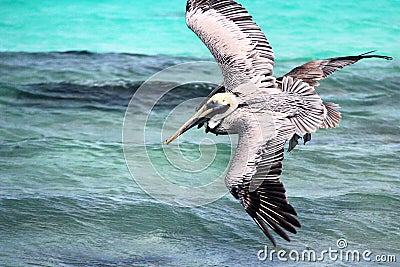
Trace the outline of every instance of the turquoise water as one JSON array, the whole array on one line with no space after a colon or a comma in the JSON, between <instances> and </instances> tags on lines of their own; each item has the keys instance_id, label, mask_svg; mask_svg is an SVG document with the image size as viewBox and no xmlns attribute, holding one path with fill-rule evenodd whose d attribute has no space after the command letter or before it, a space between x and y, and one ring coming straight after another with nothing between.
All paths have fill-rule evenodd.
<instances>
[{"instance_id":1,"label":"turquoise water","mask_svg":"<svg viewBox=\"0 0 400 267\"><path fill-rule=\"evenodd\" d=\"M131 98L144 80L167 67L196 60L210 60L209 52L185 25L184 16L185 1L0 1L0 266L7 266L262 266L279 266L283 262L259 262L256 253L270 243L230 194L207 205L183 208L162 203L146 194L132 178L126 165L122 145L122 130L125 112ZM335 74L317 88L324 100L340 103L343 119L338 128L318 131L308 145L299 146L285 157L283 179L290 202L297 210L302 227L289 244L278 238L278 249L335 249L338 238L346 238L349 249L371 250L373 255L384 254L397 255L397 264L400 260L399 239L400 176L399 163L400 50L398 46L400 33L400 1L311 1L275 3L271 1L240 1L254 16L265 32L274 49L277 62L275 72L279 75L311 59L356 54L376 49L382 54L393 56L393 61L374 59L362 61ZM191 185L206 184L224 171L231 152L230 141L224 137L213 137L202 130L191 130L182 137L181 152L174 143L169 152L172 157L181 155L202 167L201 156L217 152L216 158L202 174L178 171L166 160L157 133L166 116L174 107L187 100L207 95L210 86L192 84L187 85L162 99L152 112L146 130L148 134L147 153L158 170L178 184ZM169 132L189 117L193 110L191 105L182 107L170 121ZM137 158L137 167L143 166L143 152L133 150L131 156ZM160 83L149 89L149 98L168 85ZM218 145L199 144L206 135ZM323 265L346 266L346 262L327 261ZM141 135L143 127L132 128L132 135ZM139 108L149 104L144 100L135 104ZM152 175L151 170L143 169L142 175Z\"/></svg>"},{"instance_id":2,"label":"turquoise water","mask_svg":"<svg viewBox=\"0 0 400 267\"><path fill-rule=\"evenodd\" d=\"M0 51L50 51L87 50L95 52L127 52L154 55L158 54L209 57L209 53L193 33L186 28L184 15L186 0L133 1L80 1L76 0L68 1L12 1L2 0L0 4ZM266 34L275 51L277 59L310 58L352 54L376 49L396 57L400 56L398 47L400 32L400 1L396 0L375 1L371 0L359 1L311 1L313 0L276 2L261 0L244 0L240 1L250 12Z\"/></svg>"}]
</instances>

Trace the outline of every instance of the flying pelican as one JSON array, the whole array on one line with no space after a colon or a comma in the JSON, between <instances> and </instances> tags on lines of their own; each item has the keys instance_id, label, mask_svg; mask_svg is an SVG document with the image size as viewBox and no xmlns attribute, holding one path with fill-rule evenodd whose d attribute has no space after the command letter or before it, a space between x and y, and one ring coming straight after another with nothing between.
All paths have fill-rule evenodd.
<instances>
[{"instance_id":1,"label":"flying pelican","mask_svg":"<svg viewBox=\"0 0 400 267\"><path fill-rule=\"evenodd\" d=\"M246 211L275 246L275 240L267 228L269 227L285 240L291 241L285 230L295 234L295 227L302 227L295 217L297 213L287 200L284 186L280 180L285 143L289 141L289 152L297 145L299 138L303 138L305 143L311 139L311 134L319 128L335 128L341 119L337 104L323 102L314 89L318 82L340 69L365 58L383 58L390 61L390 57L370 54L374 51L355 56L339 57L312 61L295 68L281 78L273 78L274 54L264 34L245 9L234 0L188 0L186 8L186 24L200 38L210 51L219 65L224 79L222 85L213 90L198 108L196 114L185 123L172 137L164 142L168 144L189 129L197 125L215 134L239 134L239 140L237 149L226 175L225 182L231 194L240 201Z\"/></svg>"}]
</instances>

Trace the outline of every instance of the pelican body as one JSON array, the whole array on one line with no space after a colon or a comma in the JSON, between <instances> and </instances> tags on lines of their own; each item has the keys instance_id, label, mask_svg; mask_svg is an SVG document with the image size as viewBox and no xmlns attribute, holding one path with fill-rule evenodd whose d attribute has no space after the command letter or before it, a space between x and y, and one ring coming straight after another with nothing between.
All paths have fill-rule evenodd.
<instances>
[{"instance_id":1,"label":"pelican body","mask_svg":"<svg viewBox=\"0 0 400 267\"><path fill-rule=\"evenodd\" d=\"M280 180L285 143L289 142L289 152L297 145L299 139L303 138L305 143L311 139L311 134L320 128L335 128L341 119L337 104L323 102L313 87L320 85L318 81L327 77L337 70L354 63L363 58L383 58L389 61L390 57L370 54L374 51L355 56L339 57L312 61L296 68L278 79L273 76L274 57L272 49L261 30L242 6L233 0L188 0L186 8L186 21L189 28L197 34L213 55L220 67L224 80L221 86L217 87L198 107L194 116L187 121L165 144L169 144L180 135L195 126L206 128L206 132L217 134L239 134L238 147L227 172L225 182L231 194L240 201L246 211L275 246L276 241L268 229L270 228L287 241L291 241L286 231L296 233L296 227L301 227L295 210L288 202L283 184Z\"/></svg>"}]
</instances>

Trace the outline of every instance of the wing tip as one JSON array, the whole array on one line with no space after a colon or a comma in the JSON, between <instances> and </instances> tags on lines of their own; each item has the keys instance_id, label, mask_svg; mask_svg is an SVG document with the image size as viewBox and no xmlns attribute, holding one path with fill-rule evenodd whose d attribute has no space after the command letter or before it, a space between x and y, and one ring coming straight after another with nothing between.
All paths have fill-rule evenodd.
<instances>
[{"instance_id":1,"label":"wing tip","mask_svg":"<svg viewBox=\"0 0 400 267\"><path fill-rule=\"evenodd\" d=\"M274 238L267 228L266 227L263 222L261 222L259 218L250 214L250 215L255 222L267 237L270 240L274 247L276 247L276 242Z\"/></svg>"},{"instance_id":2,"label":"wing tip","mask_svg":"<svg viewBox=\"0 0 400 267\"><path fill-rule=\"evenodd\" d=\"M358 57L363 58L381 58L387 60L393 60L393 57L389 56L381 55L370 55L373 53L377 51L378 50L373 50L366 52L359 55L358 56Z\"/></svg>"},{"instance_id":3,"label":"wing tip","mask_svg":"<svg viewBox=\"0 0 400 267\"><path fill-rule=\"evenodd\" d=\"M266 226L267 225L277 234L282 238L288 242L292 241L285 231L285 230L293 234L297 233L296 229L293 226L301 228L301 226L297 219L288 214L289 213L284 212L284 219L285 223L283 225L278 221L273 220L267 216L263 216L257 213L253 213L246 209L247 212L252 218L259 227L272 243L276 247L276 242L273 236Z\"/></svg>"}]
</instances>

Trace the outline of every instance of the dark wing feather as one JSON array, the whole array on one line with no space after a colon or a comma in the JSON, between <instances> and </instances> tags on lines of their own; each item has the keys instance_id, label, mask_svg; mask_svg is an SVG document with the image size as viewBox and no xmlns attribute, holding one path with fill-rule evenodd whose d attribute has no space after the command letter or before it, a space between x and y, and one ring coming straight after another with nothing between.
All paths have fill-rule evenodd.
<instances>
[{"instance_id":1,"label":"dark wing feather","mask_svg":"<svg viewBox=\"0 0 400 267\"><path fill-rule=\"evenodd\" d=\"M355 56L350 56L330 58L327 59L311 61L293 69L288 73L281 77L276 80L280 81L285 76L290 76L295 78L300 79L308 83L312 86L317 86L319 85L318 81L326 78L338 70L355 63L362 59L369 58L382 58L388 60L392 60L392 58L387 56L377 55L371 55L375 50Z\"/></svg>"},{"instance_id":2,"label":"dark wing feather","mask_svg":"<svg viewBox=\"0 0 400 267\"><path fill-rule=\"evenodd\" d=\"M300 222L293 216L297 215L296 211L289 203L286 197L284 185L280 180L282 172L282 163L284 156L284 144L293 134L295 130L293 126L287 120L285 124L278 126L277 135L270 140L258 150L256 159L255 171L252 175L244 175L251 178L249 179L244 178L242 183L237 185L238 198L248 214L249 214L264 233L271 241L275 245L277 244L268 229L269 227L285 240L290 241L289 237L285 231L296 233L295 227L301 227Z\"/></svg>"},{"instance_id":3,"label":"dark wing feather","mask_svg":"<svg viewBox=\"0 0 400 267\"><path fill-rule=\"evenodd\" d=\"M273 75L274 58L272 50L263 33L245 9L239 4L232 0L188 0L187 4L186 21L188 26L203 42L208 48L221 68L224 79L224 84L228 91L232 91L241 84L251 82L261 89L264 89L267 93L277 87Z\"/></svg>"}]
</instances>

